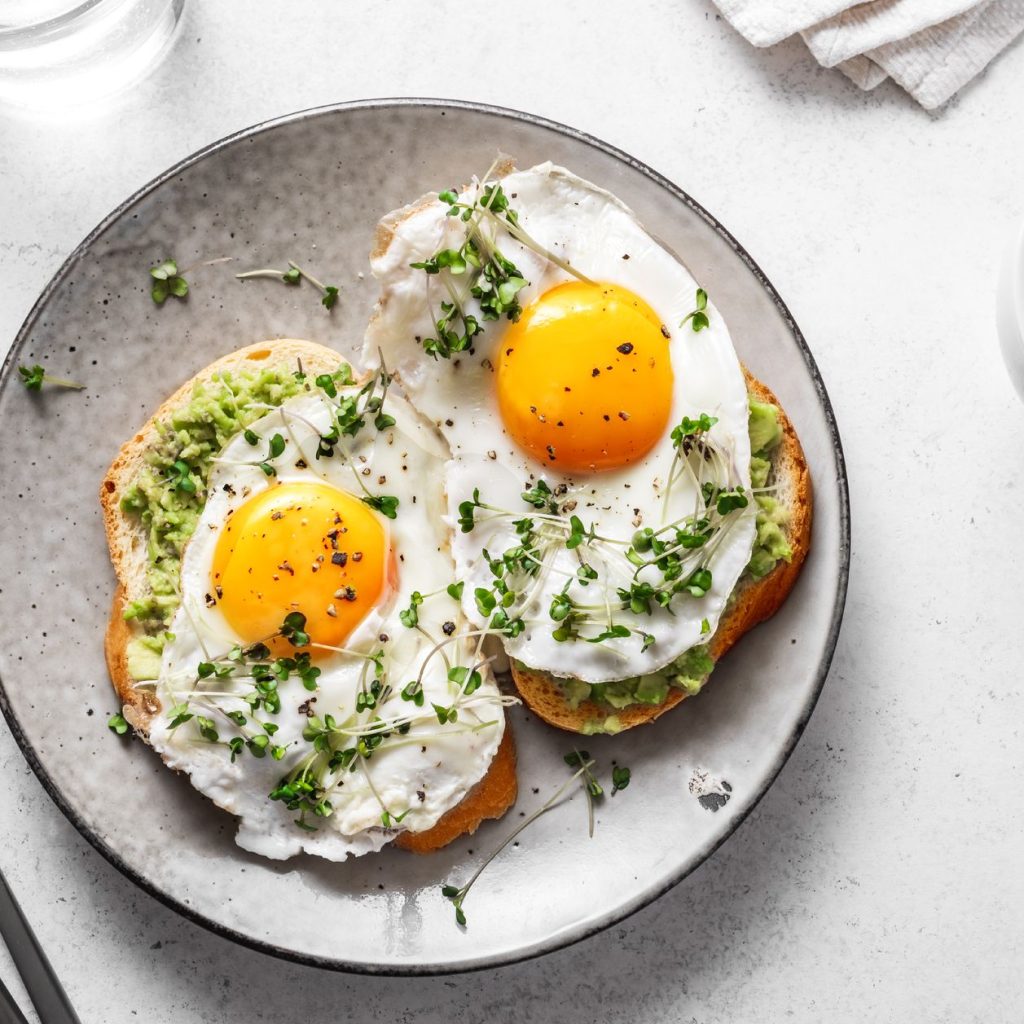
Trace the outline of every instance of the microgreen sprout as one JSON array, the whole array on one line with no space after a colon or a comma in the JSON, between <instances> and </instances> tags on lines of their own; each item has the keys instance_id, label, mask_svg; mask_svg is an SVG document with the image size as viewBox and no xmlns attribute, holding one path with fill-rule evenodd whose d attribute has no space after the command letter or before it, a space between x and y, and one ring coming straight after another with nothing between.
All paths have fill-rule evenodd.
<instances>
[{"instance_id":1,"label":"microgreen sprout","mask_svg":"<svg viewBox=\"0 0 1024 1024\"><path fill-rule=\"evenodd\" d=\"M415 628L418 624L419 619L418 612L418 608L423 602L423 595L418 591L413 591L410 597L410 603L409 607L400 611L399 616L401 623L408 628Z\"/></svg>"},{"instance_id":2,"label":"microgreen sprout","mask_svg":"<svg viewBox=\"0 0 1024 1024\"><path fill-rule=\"evenodd\" d=\"M276 476L276 468L271 464L270 460L278 458L284 452L286 444L284 437L280 433L276 433L270 438L268 453L266 459L260 463L260 467L267 476ZM246 440L252 443L247 435Z\"/></svg>"},{"instance_id":3,"label":"microgreen sprout","mask_svg":"<svg viewBox=\"0 0 1024 1024\"><path fill-rule=\"evenodd\" d=\"M384 804L369 775L368 764L382 745L410 742L404 738L414 723L434 720L443 725L459 722L458 703L478 674L476 667L468 669L458 696L449 708L435 703L428 714L415 712L388 719L380 717L379 708L391 697L392 689L386 678L383 649L365 658L367 666L373 665L373 679L365 679L357 696L355 713L342 721L329 714L309 716L302 737L311 747L310 752L294 765L269 795L272 800L283 801L290 810L300 812L295 824L307 831L317 828L308 819L327 818L334 812L329 797L346 772L362 770L364 779L381 806L381 821L384 827L393 827L403 820L408 811L397 812ZM400 692L401 699L420 709L425 703L421 681L415 680L406 684ZM496 724L492 719L455 728L473 731ZM505 704L508 699L488 697L476 702Z\"/></svg>"},{"instance_id":4,"label":"microgreen sprout","mask_svg":"<svg viewBox=\"0 0 1024 1024\"><path fill-rule=\"evenodd\" d=\"M594 833L594 802L604 796L604 790L591 769L595 763L590 757L589 752L575 749L563 757L568 766L578 768L581 773L581 781L587 799L588 821L588 833L591 838Z\"/></svg>"},{"instance_id":5,"label":"microgreen sprout","mask_svg":"<svg viewBox=\"0 0 1024 1024\"><path fill-rule=\"evenodd\" d=\"M683 476L689 476L697 496L693 512L665 524L658 529L642 528L635 533L624 556L635 568L631 583L616 590L622 607L636 614L652 614L656 606L670 611L676 594L686 594L695 599L705 598L713 583L710 561L715 551L738 520L734 514L748 506L749 499L744 488L735 483L729 461L713 440L710 432L718 420L705 412L695 418L685 417L670 433L675 453L665 488L664 503L666 512L672 485ZM649 573L642 579L641 574L650 569L656 570L656 576Z\"/></svg>"},{"instance_id":6,"label":"microgreen sprout","mask_svg":"<svg viewBox=\"0 0 1024 1024\"><path fill-rule=\"evenodd\" d=\"M287 285L298 286L303 278L308 281L321 292L321 303L329 311L336 305L339 295L339 290L337 286L324 284L292 260L288 260L288 270L281 270L274 268L264 268L236 274L236 279L243 280L258 278L269 278L279 280Z\"/></svg>"},{"instance_id":7,"label":"microgreen sprout","mask_svg":"<svg viewBox=\"0 0 1024 1024\"><path fill-rule=\"evenodd\" d=\"M40 391L45 383L69 389L80 390L85 386L65 378L55 377L47 374L43 366L37 364L31 367L19 366L18 371L23 386L29 391Z\"/></svg>"},{"instance_id":8,"label":"microgreen sprout","mask_svg":"<svg viewBox=\"0 0 1024 1024\"><path fill-rule=\"evenodd\" d=\"M343 394L340 389L355 384L350 368L344 364L332 374L320 374L314 380L321 391L324 402L330 405L334 425L325 433L319 433L320 428L300 414L280 408L282 418L299 420L318 433L316 460L338 456L348 464L362 493L361 501L389 519L396 519L400 500L393 495L375 495L367 487L363 479L366 469L361 473L344 448L339 451L337 447L343 436L355 437L366 425L367 416L372 415L375 428L383 432L396 424L395 418L382 410L393 377L382 364L378 372L355 393Z\"/></svg>"},{"instance_id":9,"label":"microgreen sprout","mask_svg":"<svg viewBox=\"0 0 1024 1024\"><path fill-rule=\"evenodd\" d=\"M110 717L107 723L108 728L117 735L122 736L126 734L129 726L127 721L121 713L116 713Z\"/></svg>"},{"instance_id":10,"label":"microgreen sprout","mask_svg":"<svg viewBox=\"0 0 1024 1024\"><path fill-rule=\"evenodd\" d=\"M482 674L474 668L470 668L463 666L455 666L448 671L448 680L459 686L462 695L468 696L476 692L482 684Z\"/></svg>"},{"instance_id":11,"label":"microgreen sprout","mask_svg":"<svg viewBox=\"0 0 1024 1024\"><path fill-rule=\"evenodd\" d=\"M680 323L680 327L684 326L687 322L690 322L692 329L695 333L701 331L709 326L709 319L706 312L707 302L707 293L699 287L696 291L696 302L695 309L688 314Z\"/></svg>"},{"instance_id":12,"label":"microgreen sprout","mask_svg":"<svg viewBox=\"0 0 1024 1024\"><path fill-rule=\"evenodd\" d=\"M628 767L615 765L612 770L612 777L613 787L610 795L613 796L618 792L627 788L631 780L631 771Z\"/></svg>"},{"instance_id":13,"label":"microgreen sprout","mask_svg":"<svg viewBox=\"0 0 1024 1024\"><path fill-rule=\"evenodd\" d=\"M237 645L221 657L201 662L197 665L192 688L179 693L185 698L172 706L167 713L171 732L190 721L194 721L201 738L213 743L222 743L213 716L217 716L232 724L241 735L226 740L232 762L247 749L257 759L269 755L279 761L285 756L286 748L270 741L278 729L277 723L255 719L257 711L274 716L280 712L282 705L278 686L294 676L307 691L316 691L321 670L312 664L308 651L270 660L270 651L265 643L259 642L244 648ZM305 630L306 618L300 611L286 616L275 636L285 637L295 647L307 646L311 643ZM253 689L249 692L215 689L197 689L199 683L206 681L207 685L233 677L237 673L252 679ZM221 705L220 700L243 702L248 713L236 707L227 709Z\"/></svg>"},{"instance_id":14,"label":"microgreen sprout","mask_svg":"<svg viewBox=\"0 0 1024 1024\"><path fill-rule=\"evenodd\" d=\"M399 504L399 500L396 496L380 495L367 495L360 498L364 503L387 518L393 520L397 518L397 511Z\"/></svg>"},{"instance_id":15,"label":"microgreen sprout","mask_svg":"<svg viewBox=\"0 0 1024 1024\"><path fill-rule=\"evenodd\" d=\"M175 491L187 494L194 494L196 490L196 484L192 474L192 469L184 460L178 459L166 471Z\"/></svg>"},{"instance_id":16,"label":"microgreen sprout","mask_svg":"<svg viewBox=\"0 0 1024 1024\"><path fill-rule=\"evenodd\" d=\"M504 317L515 322L523 311L518 297L527 282L515 264L498 247L498 231L503 231L513 239L579 278L586 280L567 263L538 243L524 230L500 182L486 183L493 166L465 200L455 189L443 190L437 198L448 207L446 215L466 225L465 232L458 246L441 248L427 259L411 263L411 267L422 270L430 277L440 278L447 297L440 302L440 315L434 317L435 336L422 339L424 350L434 358L448 358L471 347L474 338L484 331L481 321L493 321ZM480 316L468 309L469 300L476 300Z\"/></svg>"},{"instance_id":17,"label":"microgreen sprout","mask_svg":"<svg viewBox=\"0 0 1024 1024\"><path fill-rule=\"evenodd\" d=\"M457 924L465 928L467 920L464 910L464 902L470 891L484 870L528 827L557 803L575 782L588 776L592 779L598 790L604 792L590 771L597 762L589 759L585 752L581 752L582 759L572 777L561 785L543 805L528 816L489 854L464 885L459 887L447 883L441 887L441 894L453 904ZM588 806L593 797L589 789L589 781L584 781L584 788L588 795Z\"/></svg>"},{"instance_id":18,"label":"microgreen sprout","mask_svg":"<svg viewBox=\"0 0 1024 1024\"><path fill-rule=\"evenodd\" d=\"M585 540L593 541L596 535L593 526L586 528L579 517L575 515L570 515L570 533L565 542L565 547L570 550L573 550L581 545Z\"/></svg>"},{"instance_id":19,"label":"microgreen sprout","mask_svg":"<svg viewBox=\"0 0 1024 1024\"><path fill-rule=\"evenodd\" d=\"M189 286L183 275L179 270L175 260L167 259L154 267L150 268L149 272L153 280L150 292L153 302L161 306L170 295L183 300L189 292Z\"/></svg>"},{"instance_id":20,"label":"microgreen sprout","mask_svg":"<svg viewBox=\"0 0 1024 1024\"><path fill-rule=\"evenodd\" d=\"M684 454L688 454L692 448L702 436L707 434L718 421L717 417L710 416L706 413L701 413L695 420L685 415L680 423L672 429L670 437L674 448L683 447Z\"/></svg>"},{"instance_id":21,"label":"microgreen sprout","mask_svg":"<svg viewBox=\"0 0 1024 1024\"><path fill-rule=\"evenodd\" d=\"M596 636L584 638L590 643L601 643L610 639L630 637L632 631L627 627L623 625L613 625ZM645 637L649 635L645 633Z\"/></svg>"},{"instance_id":22,"label":"microgreen sprout","mask_svg":"<svg viewBox=\"0 0 1024 1024\"><path fill-rule=\"evenodd\" d=\"M309 634L305 632L306 616L298 611L287 614L279 630L279 635L285 638L295 647L304 647L310 644Z\"/></svg>"},{"instance_id":23,"label":"microgreen sprout","mask_svg":"<svg viewBox=\"0 0 1024 1024\"><path fill-rule=\"evenodd\" d=\"M543 479L539 479L533 487L526 490L521 495L523 500L537 509L545 510L556 514L558 510L558 504L554 499L551 489Z\"/></svg>"},{"instance_id":24,"label":"microgreen sprout","mask_svg":"<svg viewBox=\"0 0 1024 1024\"><path fill-rule=\"evenodd\" d=\"M318 435L317 459L334 457L342 436L355 437L366 425L368 417L372 417L374 427L379 431L387 430L396 425L395 418L383 410L392 378L381 358L381 368L354 393L342 393L342 389L356 385L349 366L343 364L336 373L319 375L314 379L332 410L332 425L330 430ZM393 496L372 494L363 482L363 478L342 449L340 454L349 464L364 495L362 501L389 519L396 519L400 500Z\"/></svg>"}]
</instances>

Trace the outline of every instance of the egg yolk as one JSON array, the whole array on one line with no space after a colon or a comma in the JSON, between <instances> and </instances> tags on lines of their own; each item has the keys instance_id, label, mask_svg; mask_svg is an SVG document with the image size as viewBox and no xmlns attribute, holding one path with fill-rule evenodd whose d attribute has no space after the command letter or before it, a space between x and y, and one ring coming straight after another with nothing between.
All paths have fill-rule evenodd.
<instances>
[{"instance_id":1,"label":"egg yolk","mask_svg":"<svg viewBox=\"0 0 1024 1024\"><path fill-rule=\"evenodd\" d=\"M496 368L497 393L503 424L513 439L536 459L564 471L590 471L620 468L640 458L656 444L669 422L673 392L673 379L668 340L658 317L640 297L621 286L573 281L553 287L529 305L504 334Z\"/></svg>"},{"instance_id":2,"label":"egg yolk","mask_svg":"<svg viewBox=\"0 0 1024 1024\"><path fill-rule=\"evenodd\" d=\"M386 586L390 562L387 534L378 517L360 500L329 485L317 482L293 482L274 485L243 502L226 520L215 548L210 592L230 626L244 643L267 641L273 653L282 656L295 649L282 637L266 640L278 632L287 614L298 611L307 616L305 629L312 643L340 646L379 600Z\"/></svg>"}]
</instances>

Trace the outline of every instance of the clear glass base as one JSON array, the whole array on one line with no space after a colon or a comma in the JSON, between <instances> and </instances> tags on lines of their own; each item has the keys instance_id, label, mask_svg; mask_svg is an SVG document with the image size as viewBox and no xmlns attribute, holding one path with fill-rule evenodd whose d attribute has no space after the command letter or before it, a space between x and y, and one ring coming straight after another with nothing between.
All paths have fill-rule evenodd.
<instances>
[{"instance_id":1,"label":"clear glass base","mask_svg":"<svg viewBox=\"0 0 1024 1024\"><path fill-rule=\"evenodd\" d=\"M20 107L42 109L81 107L127 86L152 70L171 41L183 10L184 0L0 0L0 102Z\"/></svg>"}]
</instances>

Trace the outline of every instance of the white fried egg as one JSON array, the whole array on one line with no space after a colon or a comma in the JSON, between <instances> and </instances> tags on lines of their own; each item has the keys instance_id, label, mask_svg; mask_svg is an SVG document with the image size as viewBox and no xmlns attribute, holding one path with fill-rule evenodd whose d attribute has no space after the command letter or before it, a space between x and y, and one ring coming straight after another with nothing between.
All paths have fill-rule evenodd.
<instances>
[{"instance_id":1,"label":"white fried egg","mask_svg":"<svg viewBox=\"0 0 1024 1024\"><path fill-rule=\"evenodd\" d=\"M379 307L366 335L365 358L372 364L378 351L402 380L411 402L441 430L453 451L444 473L465 615L501 626L508 654L531 667L596 683L655 671L711 636L751 552L755 528L750 486L747 394L743 374L726 325L712 304L706 305L689 271L645 230L630 210L607 192L554 165L545 164L500 180L516 223L473 210L468 221L449 215L450 196L410 207L389 223L390 239L371 265L382 286ZM459 250L476 221L481 223L480 261L507 259L523 279L518 319L487 320L469 287L475 271L426 273L410 265L430 260L439 250ZM482 327L465 350L435 360L426 350L450 304L477 318ZM478 185L458 198L468 206L485 194Z\"/></svg>"},{"instance_id":2,"label":"white fried egg","mask_svg":"<svg viewBox=\"0 0 1024 1024\"><path fill-rule=\"evenodd\" d=\"M335 860L378 849L401 831L430 829L485 774L505 729L502 700L475 638L467 640L458 602L446 591L453 578L440 471L446 454L443 442L392 389L383 410L366 411L357 431L358 387L341 384L311 389L268 412L224 447L209 477L207 502L182 560L181 605L171 625L156 691L163 709L151 723L149 741L172 767L188 773L194 786L238 818L237 842L245 849L276 859L305 851ZM413 590L428 595L414 605Z\"/></svg>"}]
</instances>

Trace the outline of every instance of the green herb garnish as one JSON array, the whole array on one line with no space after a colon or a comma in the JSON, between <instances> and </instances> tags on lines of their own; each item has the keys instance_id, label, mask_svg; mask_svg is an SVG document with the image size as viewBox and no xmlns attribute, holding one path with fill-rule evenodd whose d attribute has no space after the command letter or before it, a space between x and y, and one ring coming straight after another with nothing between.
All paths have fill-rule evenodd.
<instances>
[{"instance_id":1,"label":"green herb garnish","mask_svg":"<svg viewBox=\"0 0 1024 1024\"><path fill-rule=\"evenodd\" d=\"M707 293L699 287L696 292L696 307L681 321L679 326L682 327L689 321L694 332L699 332L709 326L709 319L706 312L707 302Z\"/></svg>"},{"instance_id":2,"label":"green herb garnish","mask_svg":"<svg viewBox=\"0 0 1024 1024\"><path fill-rule=\"evenodd\" d=\"M306 616L298 611L287 614L279 630L279 634L286 639L295 647L309 646L310 641L309 633L305 632Z\"/></svg>"},{"instance_id":3,"label":"green herb garnish","mask_svg":"<svg viewBox=\"0 0 1024 1024\"><path fill-rule=\"evenodd\" d=\"M178 458L167 470L167 474L172 482L174 491L193 495L196 491L196 484L192 476L191 467L184 461Z\"/></svg>"},{"instance_id":4,"label":"green herb garnish","mask_svg":"<svg viewBox=\"0 0 1024 1024\"><path fill-rule=\"evenodd\" d=\"M178 269L176 262L172 259L168 259L149 270L153 283L151 289L151 297L157 305L162 305L169 295L183 300L188 295L189 287L183 275Z\"/></svg>"},{"instance_id":5,"label":"green herb garnish","mask_svg":"<svg viewBox=\"0 0 1024 1024\"><path fill-rule=\"evenodd\" d=\"M269 278L279 280L288 285L297 286L304 279L308 281L321 292L321 303L329 312L336 305L339 295L339 290L337 286L324 284L293 261L289 259L287 271L274 268L264 268L236 274L236 279L243 280L258 278Z\"/></svg>"},{"instance_id":6,"label":"green herb garnish","mask_svg":"<svg viewBox=\"0 0 1024 1024\"><path fill-rule=\"evenodd\" d=\"M70 389L80 390L85 386L67 379L51 376L47 374L43 366L37 364L31 367L19 366L18 371L21 381L25 388L30 391L41 391L43 384L49 384Z\"/></svg>"},{"instance_id":7,"label":"green herb garnish","mask_svg":"<svg viewBox=\"0 0 1024 1024\"><path fill-rule=\"evenodd\" d=\"M479 877L501 852L535 821L554 806L570 787L578 780L583 779L583 787L587 796L592 836L593 832L592 801L604 791L591 771L596 762L590 759L586 752L575 751L565 757L566 763L578 770L539 808L527 817L490 853L465 884L461 888L447 883L441 887L441 895L453 904L457 924L465 928L467 920L464 910L464 901Z\"/></svg>"},{"instance_id":8,"label":"green herb garnish","mask_svg":"<svg viewBox=\"0 0 1024 1024\"><path fill-rule=\"evenodd\" d=\"M563 260L535 241L520 225L518 215L509 205L509 198L499 183L485 183L492 167L467 202L453 188L439 192L438 200L448 206L447 215L466 224L465 236L456 248L442 248L425 260L413 262L411 266L443 281L446 296L440 303L440 316L434 316L435 336L422 339L424 350L435 358L450 358L453 354L469 349L474 338L484 330L480 321L498 320L502 317L515 321L521 314L519 295L527 283L517 267L498 247L498 231L502 230L512 238L578 278L587 280ZM469 309L470 300L475 300L479 309L479 317Z\"/></svg>"},{"instance_id":9,"label":"green herb garnish","mask_svg":"<svg viewBox=\"0 0 1024 1024\"><path fill-rule=\"evenodd\" d=\"M379 512L387 518L393 520L397 518L397 511L399 504L399 500L396 496L380 495L366 495L360 499L371 508Z\"/></svg>"},{"instance_id":10,"label":"green herb garnish","mask_svg":"<svg viewBox=\"0 0 1024 1024\"><path fill-rule=\"evenodd\" d=\"M110 717L107 723L108 728L117 735L122 736L126 734L129 726L128 722L121 713L116 713Z\"/></svg>"}]
</instances>

